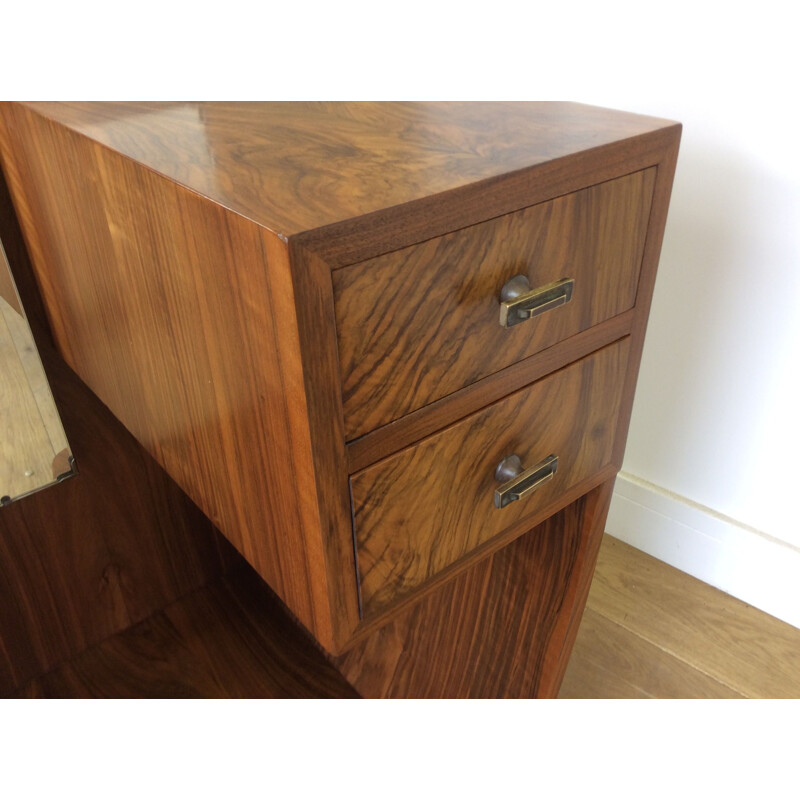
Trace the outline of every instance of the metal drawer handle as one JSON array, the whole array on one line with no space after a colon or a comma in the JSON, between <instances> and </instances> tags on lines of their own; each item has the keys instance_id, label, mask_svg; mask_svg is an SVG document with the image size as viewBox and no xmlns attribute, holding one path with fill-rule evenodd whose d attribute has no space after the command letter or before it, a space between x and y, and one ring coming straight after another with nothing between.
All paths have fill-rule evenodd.
<instances>
[{"instance_id":1,"label":"metal drawer handle","mask_svg":"<svg viewBox=\"0 0 800 800\"><path fill-rule=\"evenodd\" d=\"M518 275L511 278L502 288L500 298L500 325L507 328L512 327L526 320L537 316L550 310L570 302L574 286L574 279L565 278L536 289L532 290L528 278L523 275Z\"/></svg>"},{"instance_id":2,"label":"metal drawer handle","mask_svg":"<svg viewBox=\"0 0 800 800\"><path fill-rule=\"evenodd\" d=\"M549 456L539 463L527 470L523 469L521 462L518 456L514 454L503 459L496 468L495 479L503 484L494 491L494 503L497 508L503 508L513 501L524 498L553 477L557 469L558 457L554 455Z\"/></svg>"}]
</instances>

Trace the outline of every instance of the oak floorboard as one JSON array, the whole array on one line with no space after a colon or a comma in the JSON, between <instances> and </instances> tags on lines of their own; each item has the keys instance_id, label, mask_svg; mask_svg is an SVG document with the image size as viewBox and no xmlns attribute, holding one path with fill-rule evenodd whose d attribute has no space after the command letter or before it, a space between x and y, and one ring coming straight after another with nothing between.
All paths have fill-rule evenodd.
<instances>
[{"instance_id":1,"label":"oak floorboard","mask_svg":"<svg viewBox=\"0 0 800 800\"><path fill-rule=\"evenodd\" d=\"M562 699L634 699L657 698L681 699L686 698L742 698L741 694L612 621L588 607L585 612L567 671L558 697Z\"/></svg>"},{"instance_id":2,"label":"oak floorboard","mask_svg":"<svg viewBox=\"0 0 800 800\"><path fill-rule=\"evenodd\" d=\"M745 697L764 698L800 698L800 631L795 628L629 546L605 535L587 605L586 625L579 633L572 665L573 678L585 668L579 663L587 654L592 639L597 637L592 628L595 613L618 627L614 629L620 637L614 646L620 649L631 647L632 635ZM603 656L595 651L590 658L602 661ZM651 651L652 657L663 660L663 656ZM688 685L683 696L693 696Z\"/></svg>"}]
</instances>

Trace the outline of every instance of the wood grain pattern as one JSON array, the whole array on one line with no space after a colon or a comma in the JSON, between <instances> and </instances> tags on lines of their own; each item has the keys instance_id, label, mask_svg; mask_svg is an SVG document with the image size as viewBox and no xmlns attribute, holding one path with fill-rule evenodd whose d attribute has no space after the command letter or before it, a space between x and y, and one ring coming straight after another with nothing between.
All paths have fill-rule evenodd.
<instances>
[{"instance_id":1,"label":"wood grain pattern","mask_svg":"<svg viewBox=\"0 0 800 800\"><path fill-rule=\"evenodd\" d=\"M94 644L139 621L185 593L220 575L231 561L230 548L199 511L55 354L42 348L43 361L78 465L78 476L19 500L0 510L0 696L10 691Z\"/></svg>"},{"instance_id":2,"label":"wood grain pattern","mask_svg":"<svg viewBox=\"0 0 800 800\"><path fill-rule=\"evenodd\" d=\"M613 480L559 512L539 526L460 575L381 628L334 662L360 694L369 697L553 697L569 653L569 635L580 619L580 602L588 590L602 529L597 521L604 520Z\"/></svg>"},{"instance_id":3,"label":"wood grain pattern","mask_svg":"<svg viewBox=\"0 0 800 800\"><path fill-rule=\"evenodd\" d=\"M78 655L67 663L20 688L18 697L68 698L350 698L358 696L322 654L311 638L298 627L268 588L245 564L225 578L210 584L173 603L146 620Z\"/></svg>"},{"instance_id":4,"label":"wood grain pattern","mask_svg":"<svg viewBox=\"0 0 800 800\"><path fill-rule=\"evenodd\" d=\"M616 475L612 475L583 497L583 513L581 524L581 542L571 572L565 583L563 598L551 635L547 642L543 660L543 672L538 691L541 697L556 697L563 679L580 625L590 589L612 497Z\"/></svg>"},{"instance_id":5,"label":"wood grain pattern","mask_svg":"<svg viewBox=\"0 0 800 800\"><path fill-rule=\"evenodd\" d=\"M26 104L1 108L0 150L59 347L91 387L226 534L327 649L341 652L358 624L357 590L347 480L348 471L374 462L519 389L525 383L632 332L638 361L680 128L673 123L569 104ZM346 267L439 237L624 176L644 172L643 199L654 168L658 169L640 283L621 276L608 297L636 293L636 305L623 313L594 303L607 319L533 355L521 349L503 371L479 378L467 390L458 382L439 400L436 387L424 406L344 448L347 437L339 381L334 283ZM612 458L540 508L549 514L575 500L612 475L621 456L637 365L629 365ZM542 652L545 693L552 693L564 643L571 637L574 597L558 612L549 641ZM497 533L419 587L429 600L441 589L436 580L501 546L539 520L534 514ZM642 227L617 231L633 247ZM400 619L410 612L407 595L394 608ZM373 633L362 624L357 635L365 643ZM595 499L582 512L594 520Z\"/></svg>"},{"instance_id":6,"label":"wood grain pattern","mask_svg":"<svg viewBox=\"0 0 800 800\"><path fill-rule=\"evenodd\" d=\"M700 699L724 698L733 699L744 697L725 684L692 667L681 659L618 625L587 606L584 612L579 633L558 695L560 699L635 699L654 698L677 699L685 698Z\"/></svg>"},{"instance_id":7,"label":"wood grain pattern","mask_svg":"<svg viewBox=\"0 0 800 800\"><path fill-rule=\"evenodd\" d=\"M28 103L28 107L105 145L285 237L339 222L407 204L586 151L656 133L673 124L663 120L572 103L330 103Z\"/></svg>"},{"instance_id":8,"label":"wood grain pattern","mask_svg":"<svg viewBox=\"0 0 800 800\"><path fill-rule=\"evenodd\" d=\"M567 506L579 500L605 483L614 479L618 471L613 465L608 465L595 475L573 487L536 513L517 522L492 539L477 547L457 561L443 569L412 592L398 599L385 609L372 617L361 621L344 649L348 650L355 645L365 640L373 633L397 616L402 614L424 598L435 593L455 577L481 562L489 556L508 545Z\"/></svg>"},{"instance_id":9,"label":"wood grain pattern","mask_svg":"<svg viewBox=\"0 0 800 800\"><path fill-rule=\"evenodd\" d=\"M796 629L669 566L608 536L601 552L597 576L592 586L589 603L594 610L632 634L658 647L738 693L749 697L770 698L800 698L800 635Z\"/></svg>"},{"instance_id":10,"label":"wood grain pattern","mask_svg":"<svg viewBox=\"0 0 800 800\"><path fill-rule=\"evenodd\" d=\"M611 181L334 272L333 279L346 437L351 440L634 307L655 174L654 168ZM499 293L506 282L519 273L527 276L533 289L567 277L576 281L571 302L508 330L499 325Z\"/></svg>"},{"instance_id":11,"label":"wood grain pattern","mask_svg":"<svg viewBox=\"0 0 800 800\"><path fill-rule=\"evenodd\" d=\"M680 132L680 125L666 125L663 129L543 163L496 178L467 185L436 195L296 235L291 238L324 260L334 270L498 217L541 202L657 165Z\"/></svg>"},{"instance_id":12,"label":"wood grain pattern","mask_svg":"<svg viewBox=\"0 0 800 800\"><path fill-rule=\"evenodd\" d=\"M308 429L305 388L287 247L278 237L94 143L16 106L6 108L5 160L10 164L11 187L60 350L82 378L264 577L319 640L333 647L336 620L332 619L312 448ZM351 607L356 608L355 584L351 570Z\"/></svg>"},{"instance_id":13,"label":"wood grain pattern","mask_svg":"<svg viewBox=\"0 0 800 800\"><path fill-rule=\"evenodd\" d=\"M629 334L636 311L631 310L589 329L494 374L352 441L347 446L348 465L350 473L355 473L447 426L452 420L462 418L483 408L500 397L506 396L542 378L564 365L581 359Z\"/></svg>"},{"instance_id":14,"label":"wood grain pattern","mask_svg":"<svg viewBox=\"0 0 800 800\"><path fill-rule=\"evenodd\" d=\"M94 647L20 689L15 697L347 697L353 692L304 638L269 591L248 567L192 593L142 623ZM784 656L800 643L799 631L606 535L602 540L593 584L614 585L612 608L638 608L644 585L666 587L657 605L648 606L637 619L675 615L698 634L673 651L674 640L661 640L658 623L636 634L606 616L607 607L602 595L592 590L558 698L682 698L753 697L763 695L766 669L773 696L796 696L796 675L784 669ZM686 597L699 608L714 610L718 625L734 634L717 640L729 657L720 657L719 649L704 647L705 618L686 613ZM727 663L738 691L713 676L718 663ZM363 661L364 684L391 683L391 676L373 673ZM766 646L774 657L756 671L747 666L748 654L758 659ZM619 574L636 575L636 581L618 580ZM398 654L388 653L394 666Z\"/></svg>"},{"instance_id":15,"label":"wood grain pattern","mask_svg":"<svg viewBox=\"0 0 800 800\"><path fill-rule=\"evenodd\" d=\"M351 477L351 484L363 617L368 618L411 591L466 554L563 496L572 486L590 478L610 463L628 347L625 339L453 425L443 431ZM527 468L553 453L560 458L556 475L529 497L497 510L493 504L495 466L506 456L516 453Z\"/></svg>"},{"instance_id":16,"label":"wood grain pattern","mask_svg":"<svg viewBox=\"0 0 800 800\"><path fill-rule=\"evenodd\" d=\"M303 354L303 367L309 447L314 468L318 501L319 527L323 538L328 597L334 624L329 649L338 653L349 639L359 620L358 595L346 450L344 446L344 426L334 328L332 290L329 268L313 254L290 245L294 295L296 304L300 344ZM317 581L321 580L319 576L323 569L317 569Z\"/></svg>"}]
</instances>

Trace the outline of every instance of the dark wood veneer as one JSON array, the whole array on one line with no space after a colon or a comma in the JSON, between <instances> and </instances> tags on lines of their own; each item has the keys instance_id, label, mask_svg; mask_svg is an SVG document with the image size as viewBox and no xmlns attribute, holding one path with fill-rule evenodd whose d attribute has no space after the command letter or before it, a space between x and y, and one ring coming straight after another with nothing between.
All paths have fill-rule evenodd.
<instances>
[{"instance_id":1,"label":"dark wood veneer","mask_svg":"<svg viewBox=\"0 0 800 800\"><path fill-rule=\"evenodd\" d=\"M208 520L54 352L50 331L4 177L0 172L0 236L70 444L78 465L78 473L64 482L18 500L0 510L0 696L7 696L22 684L152 614L179 597L220 576L237 560L235 552Z\"/></svg>"},{"instance_id":2,"label":"dark wood veneer","mask_svg":"<svg viewBox=\"0 0 800 800\"><path fill-rule=\"evenodd\" d=\"M354 475L351 480L363 617L369 618L484 543L563 496L571 487L591 478L610 464L628 351L627 338L573 364L406 449ZM499 510L493 504L496 465L505 457L516 453L528 468L551 454L559 456L559 467L554 477L530 496Z\"/></svg>"},{"instance_id":3,"label":"dark wood veneer","mask_svg":"<svg viewBox=\"0 0 800 800\"><path fill-rule=\"evenodd\" d=\"M5 161L10 165L9 178L58 346L69 364L222 531L319 639L332 648L334 624L329 599L312 448L306 418L306 397L286 243L268 231L17 105L5 109Z\"/></svg>"},{"instance_id":4,"label":"dark wood veneer","mask_svg":"<svg viewBox=\"0 0 800 800\"><path fill-rule=\"evenodd\" d=\"M83 652L20 688L14 696L25 698L353 698L359 696L322 653L310 637L302 631L259 577L246 564L240 564L226 577L218 579L176 601L145 620Z\"/></svg>"},{"instance_id":5,"label":"dark wood veneer","mask_svg":"<svg viewBox=\"0 0 800 800\"><path fill-rule=\"evenodd\" d=\"M57 346L81 377L244 555L363 694L386 696L555 695L585 598L615 474L621 463L680 135L675 123L573 104L396 104L30 103L0 105L0 155ZM444 532L446 557L431 557L430 541L421 542L410 591L400 590L407 568L385 562L387 597L365 583L360 614L348 478L352 476L359 566L367 576L381 554L365 546L365 508L379 509L393 489L378 479L387 464L402 464L434 437L454 436L447 452L458 453L457 435L470 415L490 417L525 387L594 353L622 352L628 356L594 408L609 413L595 442L590 424L583 451L603 456L509 526L469 539L464 530ZM439 301L453 293L437 260L443 252L477 259L505 232L515 244L506 254L523 261L546 252L561 266L566 254L591 251L607 274L590 301L511 332L492 327L479 347L453 339L476 327L475 319L431 333L431 314L417 314L429 297ZM412 541L438 501L434 497L414 522L375 518L368 539L390 543L397 529ZM410 282L408 304L392 303L393 270ZM438 369L429 360L443 341L464 349ZM491 293L518 269L504 263ZM572 399L589 409L588 382ZM479 229L493 234L467 242L463 232ZM508 332L519 341L504 352ZM405 334L409 347L391 352ZM569 414L553 424L567 431ZM564 237L582 230L576 244Z\"/></svg>"},{"instance_id":6,"label":"dark wood veneer","mask_svg":"<svg viewBox=\"0 0 800 800\"><path fill-rule=\"evenodd\" d=\"M654 118L573 103L556 102L524 103L291 103L151 103L26 103L37 114L73 130L186 187L284 237L321 231L303 243L335 241L337 249L360 239L349 226L363 216L377 235L383 235L372 214L388 212L403 225L437 205L442 213L459 213L442 205L446 194L465 192L451 199L455 208L470 206L469 194L478 187L488 218L579 188L578 184L521 204L505 188L510 177L532 181L531 168L556 165L561 176L575 172L569 162L576 157L587 159L595 169L620 161L649 146L675 124ZM320 255L330 264L342 264L328 247ZM448 225L442 233L479 220ZM583 187L607 179L603 177L585 182ZM342 224L340 235L328 226ZM497 203L505 204L504 210L494 210ZM355 256L350 263L370 256Z\"/></svg>"},{"instance_id":7,"label":"dark wood veneer","mask_svg":"<svg viewBox=\"0 0 800 800\"><path fill-rule=\"evenodd\" d=\"M480 561L365 638L335 662L349 682L364 696L427 698L555 697L576 635L595 564L613 486L613 477L505 548Z\"/></svg>"},{"instance_id":8,"label":"dark wood veneer","mask_svg":"<svg viewBox=\"0 0 800 800\"><path fill-rule=\"evenodd\" d=\"M633 308L656 169L651 168L333 272L333 278L346 439L353 439ZM570 277L576 284L569 303L510 329L499 326L499 299L502 285L518 274L526 275L533 289Z\"/></svg>"},{"instance_id":9,"label":"dark wood veneer","mask_svg":"<svg viewBox=\"0 0 800 800\"><path fill-rule=\"evenodd\" d=\"M635 313L631 310L566 340L448 396L432 403L349 443L347 449L349 472L354 473L407 446L435 432L455 420L462 418L572 362L580 359L629 334Z\"/></svg>"},{"instance_id":10,"label":"dark wood veneer","mask_svg":"<svg viewBox=\"0 0 800 800\"><path fill-rule=\"evenodd\" d=\"M6 696L17 687L110 636L149 616L180 596L219 576L234 560L232 549L207 519L54 352L39 348L78 468L77 475L57 485L27 496L0 510L0 696Z\"/></svg>"}]
</instances>

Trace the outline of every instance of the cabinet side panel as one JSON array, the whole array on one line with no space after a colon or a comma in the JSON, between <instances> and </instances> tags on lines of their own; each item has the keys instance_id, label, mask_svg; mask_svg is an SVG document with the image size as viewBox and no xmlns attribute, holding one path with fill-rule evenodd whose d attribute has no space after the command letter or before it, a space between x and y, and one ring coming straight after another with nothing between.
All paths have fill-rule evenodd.
<instances>
[{"instance_id":1,"label":"cabinet side panel","mask_svg":"<svg viewBox=\"0 0 800 800\"><path fill-rule=\"evenodd\" d=\"M226 566L239 560L206 518L53 351L44 347L40 353L77 463L78 474L61 483L19 499L0 511L0 697L6 697L17 687L110 636L151 615L178 598L220 575Z\"/></svg>"},{"instance_id":2,"label":"cabinet side panel","mask_svg":"<svg viewBox=\"0 0 800 800\"><path fill-rule=\"evenodd\" d=\"M286 244L261 227L74 133L17 106L5 107L4 158L13 164L8 177L58 346L70 365L242 553L299 618L323 643L330 638L330 619L310 441L304 415L306 401Z\"/></svg>"}]
</instances>

